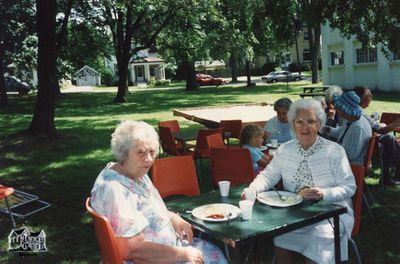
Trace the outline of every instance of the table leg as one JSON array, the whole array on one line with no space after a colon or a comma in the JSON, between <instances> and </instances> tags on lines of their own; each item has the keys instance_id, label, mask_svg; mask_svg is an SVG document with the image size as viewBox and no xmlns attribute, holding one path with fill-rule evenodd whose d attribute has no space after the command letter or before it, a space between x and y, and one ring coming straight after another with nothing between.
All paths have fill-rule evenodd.
<instances>
[{"instance_id":1,"label":"table leg","mask_svg":"<svg viewBox=\"0 0 400 264\"><path fill-rule=\"evenodd\" d=\"M334 218L334 239L335 257L335 262L336 264L340 264L341 262L341 252L340 243L340 226L339 215L335 215Z\"/></svg>"},{"instance_id":2,"label":"table leg","mask_svg":"<svg viewBox=\"0 0 400 264\"><path fill-rule=\"evenodd\" d=\"M255 254L260 253L255 251L256 242L253 242L249 244L247 243L237 243L234 248L234 255L232 261L232 263L237 264L242 264L253 263L255 260L257 263L257 258L254 259L254 261L250 261L249 259L252 255L250 254L254 253Z\"/></svg>"}]
</instances>

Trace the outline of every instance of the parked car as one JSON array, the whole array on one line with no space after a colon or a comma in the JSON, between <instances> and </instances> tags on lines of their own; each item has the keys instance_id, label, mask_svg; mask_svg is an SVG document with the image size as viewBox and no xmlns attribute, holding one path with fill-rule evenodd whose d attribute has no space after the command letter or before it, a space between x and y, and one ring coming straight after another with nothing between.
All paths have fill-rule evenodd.
<instances>
[{"instance_id":1,"label":"parked car","mask_svg":"<svg viewBox=\"0 0 400 264\"><path fill-rule=\"evenodd\" d=\"M268 83L276 82L281 81L285 81L283 82L290 81L298 81L304 79L304 76L294 72L284 71L272 71L274 72L270 72L268 75L264 76L261 77L262 80L267 82Z\"/></svg>"},{"instance_id":2,"label":"parked car","mask_svg":"<svg viewBox=\"0 0 400 264\"><path fill-rule=\"evenodd\" d=\"M8 76L4 76L5 80L5 87L7 92L11 92L15 91L19 93L19 95L23 95L29 93L31 89L29 85L25 82L22 81L16 77L15 76L7 75Z\"/></svg>"},{"instance_id":3,"label":"parked car","mask_svg":"<svg viewBox=\"0 0 400 264\"><path fill-rule=\"evenodd\" d=\"M196 74L195 80L200 84L198 85L218 85L216 86L222 85L227 83L227 81L222 78L215 78L210 75L202 74Z\"/></svg>"}]
</instances>

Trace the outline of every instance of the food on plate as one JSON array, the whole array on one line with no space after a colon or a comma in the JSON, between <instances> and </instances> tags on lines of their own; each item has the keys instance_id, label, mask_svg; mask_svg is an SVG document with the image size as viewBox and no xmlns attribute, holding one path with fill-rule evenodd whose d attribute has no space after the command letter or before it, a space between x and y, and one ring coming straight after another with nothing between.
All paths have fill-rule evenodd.
<instances>
[{"instance_id":1,"label":"food on plate","mask_svg":"<svg viewBox=\"0 0 400 264\"><path fill-rule=\"evenodd\" d=\"M206 218L217 219L222 219L226 216L225 215L217 213L216 213L214 214L213 214L206 216Z\"/></svg>"}]
</instances>

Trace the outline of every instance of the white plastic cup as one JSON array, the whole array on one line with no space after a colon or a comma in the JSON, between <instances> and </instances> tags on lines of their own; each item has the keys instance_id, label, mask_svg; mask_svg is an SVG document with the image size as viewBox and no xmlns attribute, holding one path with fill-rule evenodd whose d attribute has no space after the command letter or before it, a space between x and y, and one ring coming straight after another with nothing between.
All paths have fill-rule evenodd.
<instances>
[{"instance_id":1,"label":"white plastic cup","mask_svg":"<svg viewBox=\"0 0 400 264\"><path fill-rule=\"evenodd\" d=\"M278 146L278 140L276 139L271 139L271 145L273 148L277 148Z\"/></svg>"},{"instance_id":2,"label":"white plastic cup","mask_svg":"<svg viewBox=\"0 0 400 264\"><path fill-rule=\"evenodd\" d=\"M241 215L243 220L250 220L252 218L252 214L254 202L249 200L242 200L239 202L239 206L241 211Z\"/></svg>"},{"instance_id":3,"label":"white plastic cup","mask_svg":"<svg viewBox=\"0 0 400 264\"><path fill-rule=\"evenodd\" d=\"M218 183L220 191L220 193L222 197L226 197L229 196L230 182L231 181L219 181Z\"/></svg>"},{"instance_id":4,"label":"white plastic cup","mask_svg":"<svg viewBox=\"0 0 400 264\"><path fill-rule=\"evenodd\" d=\"M269 149L268 154L273 157L273 155L274 157L277 151L276 149Z\"/></svg>"},{"instance_id":5,"label":"white plastic cup","mask_svg":"<svg viewBox=\"0 0 400 264\"><path fill-rule=\"evenodd\" d=\"M248 200L254 202L255 202L257 192L256 191L254 188L245 188L244 191L245 196L246 200Z\"/></svg>"}]
</instances>

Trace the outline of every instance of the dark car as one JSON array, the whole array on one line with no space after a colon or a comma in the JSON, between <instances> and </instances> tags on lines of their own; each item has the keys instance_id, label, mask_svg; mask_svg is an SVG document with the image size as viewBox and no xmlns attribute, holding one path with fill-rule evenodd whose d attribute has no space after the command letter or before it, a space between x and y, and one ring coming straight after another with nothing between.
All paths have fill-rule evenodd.
<instances>
[{"instance_id":1,"label":"dark car","mask_svg":"<svg viewBox=\"0 0 400 264\"><path fill-rule=\"evenodd\" d=\"M216 86L222 85L227 83L227 81L222 78L215 78L210 75L202 74L196 74L195 80L200 84L198 85L218 85Z\"/></svg>"},{"instance_id":2,"label":"dark car","mask_svg":"<svg viewBox=\"0 0 400 264\"><path fill-rule=\"evenodd\" d=\"M5 80L5 87L7 92L17 92L21 95L23 95L29 93L31 89L27 83L22 81L16 77L14 76L4 76Z\"/></svg>"}]
</instances>

